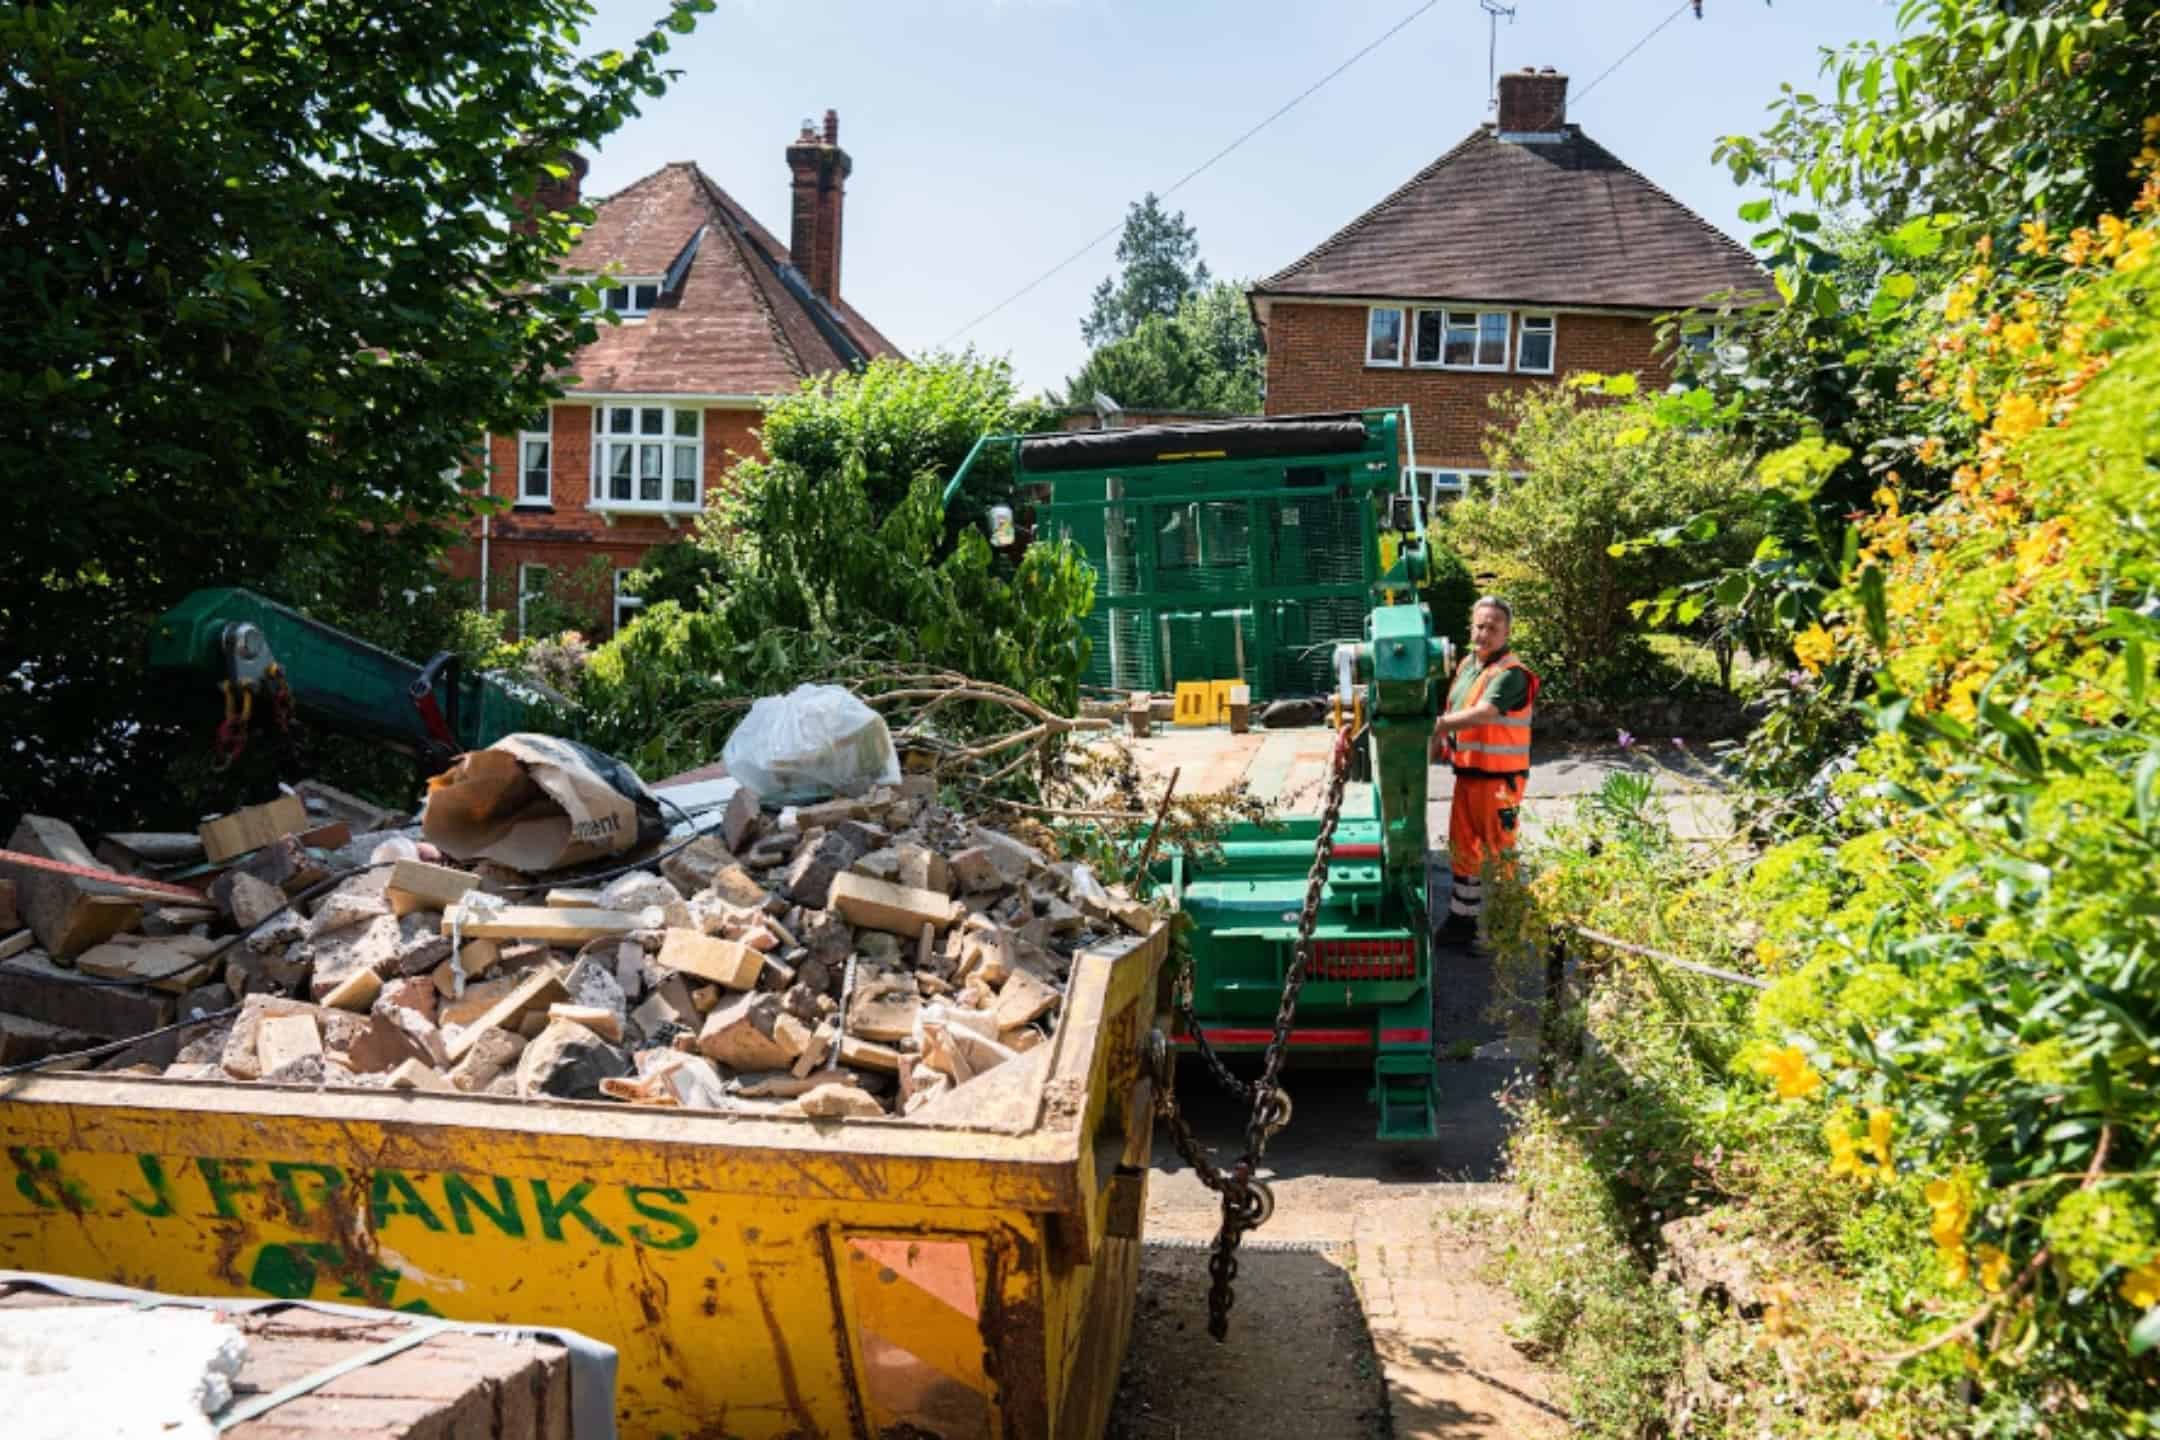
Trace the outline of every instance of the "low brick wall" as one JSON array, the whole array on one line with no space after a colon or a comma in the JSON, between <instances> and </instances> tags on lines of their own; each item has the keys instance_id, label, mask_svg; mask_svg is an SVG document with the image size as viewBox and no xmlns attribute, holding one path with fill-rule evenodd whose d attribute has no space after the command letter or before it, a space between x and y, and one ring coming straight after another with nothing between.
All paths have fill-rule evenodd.
<instances>
[{"instance_id":1,"label":"low brick wall","mask_svg":"<svg viewBox=\"0 0 2160 1440\"><path fill-rule=\"evenodd\" d=\"M1735 696L1692 699L1652 699L1628 702L1540 701L1534 731L1541 740L1614 740L1621 730L1640 738L1682 737L1693 742L1737 738L1746 734L1760 716Z\"/></svg>"}]
</instances>

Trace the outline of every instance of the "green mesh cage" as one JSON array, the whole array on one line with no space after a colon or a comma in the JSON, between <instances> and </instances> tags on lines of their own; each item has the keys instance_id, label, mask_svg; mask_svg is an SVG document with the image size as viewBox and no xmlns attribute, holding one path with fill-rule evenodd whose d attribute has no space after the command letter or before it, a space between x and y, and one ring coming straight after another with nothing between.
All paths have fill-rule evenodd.
<instances>
[{"instance_id":1,"label":"green mesh cage","mask_svg":"<svg viewBox=\"0 0 2160 1440\"><path fill-rule=\"evenodd\" d=\"M1022 449L1019 471L1029 484L1048 487L1050 499L1035 506L1037 534L1076 542L1097 571L1097 598L1085 627L1094 647L1085 683L1103 689L1169 691L1182 681L1243 680L1258 700L1325 692L1331 685L1330 653L1335 642L1360 639L1378 568L1377 538L1384 504L1398 482L1396 411L1364 412L1364 445L1312 454L1295 452L1296 421L1246 421L1220 427L1231 438L1212 451L1208 437L1193 441L1193 426L1174 432L1179 448L1149 459L1145 431L1124 432L1124 455L1100 468L1032 472ZM1240 459L1239 446L1268 453Z\"/></svg>"}]
</instances>

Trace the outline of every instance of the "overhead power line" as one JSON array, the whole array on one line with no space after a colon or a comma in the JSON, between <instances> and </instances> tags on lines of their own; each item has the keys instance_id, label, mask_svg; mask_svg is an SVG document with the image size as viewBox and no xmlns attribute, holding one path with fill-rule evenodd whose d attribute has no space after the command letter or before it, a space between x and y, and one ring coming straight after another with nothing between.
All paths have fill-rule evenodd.
<instances>
[{"instance_id":1,"label":"overhead power line","mask_svg":"<svg viewBox=\"0 0 2160 1440\"><path fill-rule=\"evenodd\" d=\"M1158 193L1165 200L1335 79L1437 5L1440 0L1427 0L1355 53ZM937 343L941 350L1060 273L1121 229L1124 222L1122 218L1087 240L1083 245L1032 280Z\"/></svg>"},{"instance_id":2,"label":"overhead power line","mask_svg":"<svg viewBox=\"0 0 2160 1440\"><path fill-rule=\"evenodd\" d=\"M1161 191L1158 198L1167 199L1342 74L1437 5L1440 0L1427 0L1391 27ZM1122 218L1096 234L1064 258L938 342L934 349L943 349L1053 278L1122 229ZM1693 9L1700 19L1699 0L1682 0L1674 9L1575 94L1571 103L1578 106L1589 93L1623 66L1683 14Z\"/></svg>"}]
</instances>

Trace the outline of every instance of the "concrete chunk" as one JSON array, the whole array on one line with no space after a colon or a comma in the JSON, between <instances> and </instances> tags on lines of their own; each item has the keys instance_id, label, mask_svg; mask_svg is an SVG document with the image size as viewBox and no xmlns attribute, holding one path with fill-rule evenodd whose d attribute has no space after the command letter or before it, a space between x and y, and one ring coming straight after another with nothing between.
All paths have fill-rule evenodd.
<instances>
[{"instance_id":1,"label":"concrete chunk","mask_svg":"<svg viewBox=\"0 0 2160 1440\"><path fill-rule=\"evenodd\" d=\"M847 835L835 830L829 830L805 843L797 852L787 870L783 889L788 899L807 908L826 908L831 884L864 852Z\"/></svg>"},{"instance_id":2,"label":"concrete chunk","mask_svg":"<svg viewBox=\"0 0 2160 1440\"><path fill-rule=\"evenodd\" d=\"M739 862L721 867L710 882L710 893L727 904L748 909L763 909L773 898L769 891Z\"/></svg>"},{"instance_id":3,"label":"concrete chunk","mask_svg":"<svg viewBox=\"0 0 2160 1440\"><path fill-rule=\"evenodd\" d=\"M517 1064L517 1093L528 1098L547 1094L564 1098L586 1098L599 1095L601 1079L626 1075L632 1068L628 1054L582 1024L556 1019L526 1046Z\"/></svg>"},{"instance_id":4,"label":"concrete chunk","mask_svg":"<svg viewBox=\"0 0 2160 1440\"><path fill-rule=\"evenodd\" d=\"M897 883L910 888L930 891L950 895L953 883L950 865L944 856L922 845L902 844L896 848L899 862Z\"/></svg>"},{"instance_id":5,"label":"concrete chunk","mask_svg":"<svg viewBox=\"0 0 2160 1440\"><path fill-rule=\"evenodd\" d=\"M583 1026L611 1043L620 1044L624 1037L624 1017L621 1011L603 1006L566 1003L557 1003L550 1006L547 1012L551 1022L565 1021Z\"/></svg>"},{"instance_id":6,"label":"concrete chunk","mask_svg":"<svg viewBox=\"0 0 2160 1440\"><path fill-rule=\"evenodd\" d=\"M443 1074L430 1065L415 1059L405 1061L389 1074L388 1088L396 1090L413 1090L433 1092L455 1093L455 1088Z\"/></svg>"},{"instance_id":7,"label":"concrete chunk","mask_svg":"<svg viewBox=\"0 0 2160 1440\"><path fill-rule=\"evenodd\" d=\"M256 1043L260 1079L269 1082L298 1083L320 1078L323 1056L321 1037L314 1019L306 1013L266 1017L260 1022Z\"/></svg>"},{"instance_id":8,"label":"concrete chunk","mask_svg":"<svg viewBox=\"0 0 2160 1440\"><path fill-rule=\"evenodd\" d=\"M700 1053L715 1062L742 1071L787 1069L811 1044L811 1031L783 1009L779 997L766 992L741 995L715 1009L708 1017L696 1043Z\"/></svg>"},{"instance_id":9,"label":"concrete chunk","mask_svg":"<svg viewBox=\"0 0 2160 1440\"><path fill-rule=\"evenodd\" d=\"M820 1118L851 1117L855 1118L882 1117L885 1112L876 1099L855 1086L836 1083L825 1083L816 1086L800 1096L798 1103L805 1115Z\"/></svg>"},{"instance_id":10,"label":"concrete chunk","mask_svg":"<svg viewBox=\"0 0 2160 1440\"><path fill-rule=\"evenodd\" d=\"M721 870L736 863L734 853L718 835L703 835L690 843L688 847L664 860L661 865L662 875L683 895L695 895L711 886Z\"/></svg>"},{"instance_id":11,"label":"concrete chunk","mask_svg":"<svg viewBox=\"0 0 2160 1440\"><path fill-rule=\"evenodd\" d=\"M134 926L139 922L143 907L117 893L110 884L27 867L0 866L0 877L13 878L21 916L49 956L65 960ZM99 869L95 858L73 828L59 819L25 814L13 832L6 848L63 863Z\"/></svg>"},{"instance_id":12,"label":"concrete chunk","mask_svg":"<svg viewBox=\"0 0 2160 1440\"><path fill-rule=\"evenodd\" d=\"M831 883L829 905L852 925L881 931L915 940L926 923L941 931L955 922L962 910L944 894L880 882L860 875L841 875Z\"/></svg>"},{"instance_id":13,"label":"concrete chunk","mask_svg":"<svg viewBox=\"0 0 2160 1440\"><path fill-rule=\"evenodd\" d=\"M958 887L963 893L978 894L997 890L1006 883L1001 872L994 863L986 846L975 845L958 851L950 856L949 863Z\"/></svg>"},{"instance_id":14,"label":"concrete chunk","mask_svg":"<svg viewBox=\"0 0 2160 1440\"><path fill-rule=\"evenodd\" d=\"M1030 1024L1058 1005L1062 997L1059 992L1025 969L1017 969L1011 973L1000 990L996 1013L999 1030L1007 1030Z\"/></svg>"},{"instance_id":15,"label":"concrete chunk","mask_svg":"<svg viewBox=\"0 0 2160 1440\"><path fill-rule=\"evenodd\" d=\"M419 911L441 911L458 902L479 883L478 877L468 872L412 859L397 861L390 873L384 893L391 912L401 917Z\"/></svg>"},{"instance_id":16,"label":"concrete chunk","mask_svg":"<svg viewBox=\"0 0 2160 1440\"><path fill-rule=\"evenodd\" d=\"M527 1043L519 1035L499 1027L485 1027L475 1031L467 1041L463 1056L449 1073L452 1088L471 1093L486 1092L496 1079L513 1070Z\"/></svg>"},{"instance_id":17,"label":"concrete chunk","mask_svg":"<svg viewBox=\"0 0 2160 1440\"><path fill-rule=\"evenodd\" d=\"M763 956L740 942L707 936L691 929L669 929L664 940L657 962L664 968L693 976L738 991L753 988L764 965Z\"/></svg>"},{"instance_id":18,"label":"concrete chunk","mask_svg":"<svg viewBox=\"0 0 2160 1440\"><path fill-rule=\"evenodd\" d=\"M566 1000L568 996L561 983L560 973L550 964L530 972L514 988L471 1025L449 1048L449 1058L453 1063L463 1058L480 1034L491 1028L513 1028L534 1011L544 1012L546 1006Z\"/></svg>"}]
</instances>

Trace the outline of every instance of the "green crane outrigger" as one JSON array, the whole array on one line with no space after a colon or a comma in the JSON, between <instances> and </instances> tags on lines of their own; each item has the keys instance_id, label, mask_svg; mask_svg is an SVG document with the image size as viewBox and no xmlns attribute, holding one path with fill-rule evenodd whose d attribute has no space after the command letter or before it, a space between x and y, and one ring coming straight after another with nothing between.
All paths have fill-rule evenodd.
<instances>
[{"instance_id":1,"label":"green crane outrigger","mask_svg":"<svg viewBox=\"0 0 2160 1440\"><path fill-rule=\"evenodd\" d=\"M1371 1055L1380 1139L1429 1140L1437 1134L1432 1027L1432 955L1426 889L1428 738L1453 657L1417 590L1426 575L1423 504L1398 462L1401 410L1370 411L1066 434L985 437L946 491L948 501L985 450L1008 451L1018 498L1033 505L1037 535L1075 539L1098 570L1095 679L1118 688L1168 689L1179 679L1243 678L1257 697L1335 691L1342 723L1360 725L1361 768L1373 782L1345 800L1317 908L1310 956L1287 1049L1301 1057ZM1191 919L1192 1006L1182 1043L1214 1052L1266 1051L1291 969L1322 818L1233 827L1214 858L1171 853L1153 867L1166 895Z\"/></svg>"}]
</instances>

